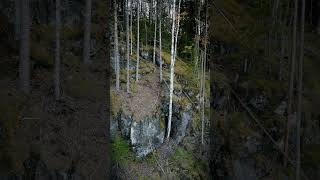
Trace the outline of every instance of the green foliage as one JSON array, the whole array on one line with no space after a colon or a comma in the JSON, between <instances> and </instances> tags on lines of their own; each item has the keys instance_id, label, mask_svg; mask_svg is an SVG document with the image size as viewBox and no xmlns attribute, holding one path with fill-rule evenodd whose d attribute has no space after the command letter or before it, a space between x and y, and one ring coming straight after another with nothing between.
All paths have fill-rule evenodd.
<instances>
[{"instance_id":1,"label":"green foliage","mask_svg":"<svg viewBox=\"0 0 320 180\"><path fill-rule=\"evenodd\" d=\"M187 151L183 148L182 147L178 147L175 153L171 156L170 160L173 164L175 168L179 168L177 169L175 169L180 175L191 179L199 179L200 177L201 165L200 161L195 160L195 159L191 153Z\"/></svg>"},{"instance_id":2,"label":"green foliage","mask_svg":"<svg viewBox=\"0 0 320 180\"><path fill-rule=\"evenodd\" d=\"M130 162L130 148L127 142L122 138L118 136L117 136L114 141L111 145L112 149L112 155L111 157L113 162L114 162L120 165L120 166L124 166L128 164L128 162Z\"/></svg>"}]
</instances>

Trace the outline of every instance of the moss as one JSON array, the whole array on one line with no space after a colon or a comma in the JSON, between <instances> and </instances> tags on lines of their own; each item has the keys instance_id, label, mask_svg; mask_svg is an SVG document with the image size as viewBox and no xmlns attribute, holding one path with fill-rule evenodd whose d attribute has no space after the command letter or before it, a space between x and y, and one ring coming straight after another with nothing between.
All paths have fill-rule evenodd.
<instances>
[{"instance_id":1,"label":"moss","mask_svg":"<svg viewBox=\"0 0 320 180\"><path fill-rule=\"evenodd\" d=\"M126 166L130 160L130 151L128 143L122 138L117 136L114 141L111 145L112 151L112 155L111 157L113 162L114 162L120 165L121 166Z\"/></svg>"},{"instance_id":2,"label":"moss","mask_svg":"<svg viewBox=\"0 0 320 180\"><path fill-rule=\"evenodd\" d=\"M179 169L174 169L181 175L188 178L193 179L199 179L200 174L199 173L200 170L198 165L199 165L198 161L195 160L192 154L184 149L185 148L178 147L174 154L170 157L170 161L173 163L174 167L178 168Z\"/></svg>"},{"instance_id":3,"label":"moss","mask_svg":"<svg viewBox=\"0 0 320 180\"><path fill-rule=\"evenodd\" d=\"M122 102L119 95L117 95L115 91L111 91L111 97L110 95L111 105L111 111L113 116L116 116L119 111L120 111Z\"/></svg>"},{"instance_id":4,"label":"moss","mask_svg":"<svg viewBox=\"0 0 320 180\"><path fill-rule=\"evenodd\" d=\"M45 25L39 25L33 26L32 32L31 35L32 40L39 42L40 40L46 44L44 45L49 45L54 41L55 35L55 27L51 25L43 24Z\"/></svg>"}]
</instances>

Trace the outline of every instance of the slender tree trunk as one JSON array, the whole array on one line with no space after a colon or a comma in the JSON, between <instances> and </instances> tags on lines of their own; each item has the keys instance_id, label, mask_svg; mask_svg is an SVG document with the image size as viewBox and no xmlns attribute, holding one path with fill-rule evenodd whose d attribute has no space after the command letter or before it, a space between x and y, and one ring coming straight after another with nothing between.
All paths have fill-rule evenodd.
<instances>
[{"instance_id":1,"label":"slender tree trunk","mask_svg":"<svg viewBox=\"0 0 320 180\"><path fill-rule=\"evenodd\" d=\"M162 26L161 28L162 24L162 15L161 11L162 12L161 10L162 6L160 2L160 10L159 14L160 12L159 17L159 55L160 71L160 81L161 83L163 79L162 70L162 63L163 65L162 58Z\"/></svg>"},{"instance_id":2,"label":"slender tree trunk","mask_svg":"<svg viewBox=\"0 0 320 180\"><path fill-rule=\"evenodd\" d=\"M132 28L133 16L133 12L132 8L133 4L133 1L131 0L130 3L131 1L130 6L130 40L131 38L130 43L131 43L130 46L130 55L132 55L133 51L133 33Z\"/></svg>"},{"instance_id":3,"label":"slender tree trunk","mask_svg":"<svg viewBox=\"0 0 320 180\"><path fill-rule=\"evenodd\" d=\"M130 57L129 40L129 32L130 34L129 25L129 0L126 0L127 9L126 14L126 35L127 33L126 39L126 43L127 49L126 47L127 53L127 93L131 92L130 91ZM132 15L131 16L132 18Z\"/></svg>"},{"instance_id":4,"label":"slender tree trunk","mask_svg":"<svg viewBox=\"0 0 320 180\"><path fill-rule=\"evenodd\" d=\"M85 16L84 19L84 39L83 60L85 64L91 63L90 62L90 51L91 45L90 41L91 31L91 14L92 4L92 0L86 0Z\"/></svg>"},{"instance_id":5,"label":"slender tree trunk","mask_svg":"<svg viewBox=\"0 0 320 180\"><path fill-rule=\"evenodd\" d=\"M118 2L114 1L114 34L115 48L114 55L115 63L116 79L116 90L119 91L120 85L120 79L119 81L120 74L119 76L120 71L119 56L119 51L118 34L118 28L117 11L117 3Z\"/></svg>"},{"instance_id":6,"label":"slender tree trunk","mask_svg":"<svg viewBox=\"0 0 320 180\"><path fill-rule=\"evenodd\" d=\"M202 124L202 132L201 141L203 145L204 143L204 139L205 121L205 88L206 70L207 52L208 34L207 30L208 18L208 7L206 7L206 13L205 30L205 35L204 52L203 62L202 79L202 110L201 114Z\"/></svg>"},{"instance_id":7,"label":"slender tree trunk","mask_svg":"<svg viewBox=\"0 0 320 180\"><path fill-rule=\"evenodd\" d=\"M139 28L140 22L139 24L140 18L140 12L141 4L140 0L138 0L138 4L137 19L137 55L136 53L137 57L136 72L136 80L138 83L139 79L139 57L140 49L139 45L140 41L139 43L140 39L140 26Z\"/></svg>"},{"instance_id":8,"label":"slender tree trunk","mask_svg":"<svg viewBox=\"0 0 320 180\"><path fill-rule=\"evenodd\" d=\"M293 29L292 44L292 49L291 62L290 73L289 88L288 107L287 112L288 110L288 116L286 128L284 154L285 152L285 156L288 156L288 147L290 131L290 123L291 117L292 119L294 115L293 112L293 95L294 81L294 77L296 65L296 39L297 33L298 5L298 0L295 0L294 15ZM286 157L284 159L284 164L286 167L287 162Z\"/></svg>"},{"instance_id":9,"label":"slender tree trunk","mask_svg":"<svg viewBox=\"0 0 320 180\"><path fill-rule=\"evenodd\" d=\"M201 9L201 0L198 0L199 4L197 8L198 8L197 20L196 33L197 31L196 38L196 47L195 64L195 70L199 69L198 68L199 59L200 51L200 43L201 27L201 20L200 22L201 15L200 17ZM197 71L194 73L197 73L198 75L199 77L199 75Z\"/></svg>"},{"instance_id":10,"label":"slender tree trunk","mask_svg":"<svg viewBox=\"0 0 320 180\"><path fill-rule=\"evenodd\" d=\"M22 0L21 3L21 22L20 51L19 73L20 87L21 90L26 93L29 93L30 89L30 7L29 0Z\"/></svg>"},{"instance_id":11,"label":"slender tree trunk","mask_svg":"<svg viewBox=\"0 0 320 180\"><path fill-rule=\"evenodd\" d=\"M167 140L169 140L170 136L171 129L172 113L172 106L173 94L174 68L175 60L174 62L175 46L175 28L176 22L175 24L176 16L176 0L173 0L172 17L172 27L171 34L172 32L171 43L171 59L170 74L170 78L169 99L170 97L169 104L169 114L168 119L167 136Z\"/></svg>"},{"instance_id":12,"label":"slender tree trunk","mask_svg":"<svg viewBox=\"0 0 320 180\"><path fill-rule=\"evenodd\" d=\"M21 26L21 0L15 0L15 39L18 40L20 36Z\"/></svg>"},{"instance_id":13,"label":"slender tree trunk","mask_svg":"<svg viewBox=\"0 0 320 180\"><path fill-rule=\"evenodd\" d=\"M154 1L155 2L155 6L154 19L155 25L154 36L154 40L153 55L153 62L155 65L156 51L156 44L157 36L156 38L157 34L157 3L158 2Z\"/></svg>"},{"instance_id":14,"label":"slender tree trunk","mask_svg":"<svg viewBox=\"0 0 320 180\"><path fill-rule=\"evenodd\" d=\"M300 172L301 167L300 163L301 159L300 152L300 130L302 115L302 100L303 80L303 69L304 49L304 38L305 26L304 28L305 20L305 0L302 0L301 19L301 25L300 40L299 69L298 76L299 74L298 81L298 99L297 118L296 129L297 133L296 142L296 166L297 164L296 171L296 180L300 180Z\"/></svg>"},{"instance_id":15,"label":"slender tree trunk","mask_svg":"<svg viewBox=\"0 0 320 180\"><path fill-rule=\"evenodd\" d=\"M60 70L61 66L60 51L60 40L61 22L61 2L60 0L56 0L56 43L55 60L55 96L56 100L59 100L60 98Z\"/></svg>"}]
</instances>

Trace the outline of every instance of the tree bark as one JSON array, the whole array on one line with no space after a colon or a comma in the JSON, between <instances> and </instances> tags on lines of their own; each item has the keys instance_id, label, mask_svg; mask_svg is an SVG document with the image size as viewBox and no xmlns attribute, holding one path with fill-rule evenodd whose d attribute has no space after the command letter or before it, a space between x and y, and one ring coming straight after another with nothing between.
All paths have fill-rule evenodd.
<instances>
[{"instance_id":1,"label":"tree bark","mask_svg":"<svg viewBox=\"0 0 320 180\"><path fill-rule=\"evenodd\" d=\"M162 58L162 12L161 14L162 10L161 8L162 8L161 2L159 6L160 7L159 22L159 56L160 72L160 81L161 83L163 79L162 70L162 63L163 65Z\"/></svg>"},{"instance_id":2,"label":"tree bark","mask_svg":"<svg viewBox=\"0 0 320 180\"><path fill-rule=\"evenodd\" d=\"M296 132L297 130L296 145L296 166L297 164L296 171L296 180L300 180L300 172L301 167L300 163L301 159L300 152L300 130L302 115L302 100L303 80L303 69L304 49L304 38L305 26L304 28L305 20L305 0L302 0L301 18L300 22L301 22L300 40L299 69L298 76L299 74L298 81L298 100L297 115Z\"/></svg>"},{"instance_id":3,"label":"tree bark","mask_svg":"<svg viewBox=\"0 0 320 180\"><path fill-rule=\"evenodd\" d=\"M28 93L29 93L30 89L30 22L30 7L29 0L21 0L21 27L20 48L20 53L19 72L20 88L23 92Z\"/></svg>"},{"instance_id":4,"label":"tree bark","mask_svg":"<svg viewBox=\"0 0 320 180\"><path fill-rule=\"evenodd\" d=\"M157 36L156 38L157 34L157 2L155 1L154 0L155 6L154 20L155 24L154 36L154 40L153 55L153 62L155 65L156 51L156 44Z\"/></svg>"},{"instance_id":5,"label":"tree bark","mask_svg":"<svg viewBox=\"0 0 320 180\"><path fill-rule=\"evenodd\" d=\"M15 0L15 39L18 40L19 40L21 28L21 0Z\"/></svg>"},{"instance_id":6,"label":"tree bark","mask_svg":"<svg viewBox=\"0 0 320 180\"><path fill-rule=\"evenodd\" d=\"M114 34L115 48L114 53L115 65L116 81L116 91L119 91L120 85L119 75L120 71L119 56L119 51L118 34L118 28L117 11L117 3L118 2L114 1Z\"/></svg>"},{"instance_id":7,"label":"tree bark","mask_svg":"<svg viewBox=\"0 0 320 180\"><path fill-rule=\"evenodd\" d=\"M129 0L126 0L126 5L127 9L126 14L126 35L127 33L126 40L126 45L127 49L126 47L127 53L127 93L131 92L130 91L130 57L129 40L129 30L130 32L129 27ZM131 16L132 18L132 15Z\"/></svg>"},{"instance_id":8,"label":"tree bark","mask_svg":"<svg viewBox=\"0 0 320 180\"><path fill-rule=\"evenodd\" d=\"M141 3L140 1L142 0L138 0L138 4L137 19L137 55L136 53L137 57L136 72L136 80L138 83L139 79L139 57L140 49L139 45L140 41L139 43L140 35L140 26L139 28L140 22L139 24L140 18L140 13Z\"/></svg>"},{"instance_id":9,"label":"tree bark","mask_svg":"<svg viewBox=\"0 0 320 180\"><path fill-rule=\"evenodd\" d=\"M288 113L287 118L288 116L286 128L285 141L284 151L286 156L288 155L288 144L290 132L290 118L292 117L293 113L293 95L294 81L294 77L296 65L296 39L297 33L298 5L298 0L295 0L294 11L293 27L292 46L291 62L290 73L289 88L288 107L287 111ZM284 158L284 164L286 167L287 162L286 158Z\"/></svg>"},{"instance_id":10,"label":"tree bark","mask_svg":"<svg viewBox=\"0 0 320 180\"><path fill-rule=\"evenodd\" d=\"M169 140L170 136L171 129L172 113L172 109L173 91L174 71L174 67L175 61L174 63L175 45L175 29L176 9L176 0L173 0L172 17L172 27L171 31L172 35L171 40L171 59L170 74L170 78L169 99L170 97L169 104L169 114L168 118L167 135L167 140Z\"/></svg>"},{"instance_id":11,"label":"tree bark","mask_svg":"<svg viewBox=\"0 0 320 180\"><path fill-rule=\"evenodd\" d=\"M60 40L61 22L61 2L60 0L56 0L56 43L55 60L55 96L56 100L59 100L60 98L60 68L61 64L60 53Z\"/></svg>"},{"instance_id":12,"label":"tree bark","mask_svg":"<svg viewBox=\"0 0 320 180\"><path fill-rule=\"evenodd\" d=\"M91 14L92 4L92 0L86 0L85 16L84 19L84 37L83 60L85 64L91 63L90 62L90 51L91 45L90 41L91 31Z\"/></svg>"},{"instance_id":13,"label":"tree bark","mask_svg":"<svg viewBox=\"0 0 320 180\"><path fill-rule=\"evenodd\" d=\"M133 1L131 0L130 3L131 1L130 6L130 40L131 38L130 43L131 43L130 46L130 55L132 55L133 51L133 33L132 29L133 15L132 7L133 5Z\"/></svg>"}]
</instances>

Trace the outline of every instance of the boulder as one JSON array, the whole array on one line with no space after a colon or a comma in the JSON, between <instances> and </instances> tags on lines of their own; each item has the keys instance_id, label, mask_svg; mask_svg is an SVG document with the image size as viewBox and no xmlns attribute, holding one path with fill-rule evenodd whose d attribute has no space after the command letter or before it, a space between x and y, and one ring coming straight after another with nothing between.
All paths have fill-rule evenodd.
<instances>
[{"instance_id":1,"label":"boulder","mask_svg":"<svg viewBox=\"0 0 320 180\"><path fill-rule=\"evenodd\" d=\"M133 121L132 125L131 126L131 131L130 140L133 147L133 149L136 153L138 157L143 157L145 156L154 150L162 144L164 140L164 136L165 134L164 129L161 128L160 122L158 118L151 117L151 118L148 117L142 121Z\"/></svg>"}]
</instances>

